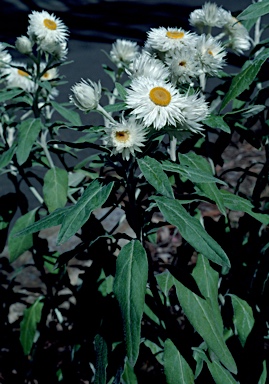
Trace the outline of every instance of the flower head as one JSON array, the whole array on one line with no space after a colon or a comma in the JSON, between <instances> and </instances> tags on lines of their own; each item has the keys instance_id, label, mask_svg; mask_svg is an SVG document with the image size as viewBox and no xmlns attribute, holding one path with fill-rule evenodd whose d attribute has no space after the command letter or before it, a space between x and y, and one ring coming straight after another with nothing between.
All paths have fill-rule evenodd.
<instances>
[{"instance_id":1,"label":"flower head","mask_svg":"<svg viewBox=\"0 0 269 384\"><path fill-rule=\"evenodd\" d=\"M198 54L201 64L203 72L211 75L215 75L219 69L221 69L225 63L225 59L226 52L223 46L215 38L202 34L197 41L197 50Z\"/></svg>"},{"instance_id":2,"label":"flower head","mask_svg":"<svg viewBox=\"0 0 269 384\"><path fill-rule=\"evenodd\" d=\"M56 58L54 59L60 60L64 60L66 57L68 52L67 43L65 42L57 42L45 40L43 40L39 42L39 49L50 54Z\"/></svg>"},{"instance_id":3,"label":"flower head","mask_svg":"<svg viewBox=\"0 0 269 384\"><path fill-rule=\"evenodd\" d=\"M222 7L218 7L217 4L213 3L206 2L202 7L203 8L195 10L190 14L189 21L190 25L201 29L205 26L215 27L222 28L225 23L226 23L226 19L231 15L228 11L224 10Z\"/></svg>"},{"instance_id":4,"label":"flower head","mask_svg":"<svg viewBox=\"0 0 269 384\"><path fill-rule=\"evenodd\" d=\"M120 122L110 123L109 127L106 130L106 136L103 140L105 145L112 147L112 154L121 153L124 160L129 160L130 155L135 155L135 151L141 152L142 151L140 147L144 146L144 143L146 140L147 131L143 125L137 122L133 116L126 120L122 117Z\"/></svg>"},{"instance_id":5,"label":"flower head","mask_svg":"<svg viewBox=\"0 0 269 384\"><path fill-rule=\"evenodd\" d=\"M98 107L100 98L101 98L101 86L100 82L96 83L88 79L86 82L83 78L82 81L78 83L75 84L71 89L72 93L74 94L70 96L70 101L76 105L80 110L84 111L88 111L96 109Z\"/></svg>"},{"instance_id":6,"label":"flower head","mask_svg":"<svg viewBox=\"0 0 269 384\"><path fill-rule=\"evenodd\" d=\"M230 15L230 18L229 18L224 26L224 29L229 38L229 41L228 46L238 53L242 53L244 51L249 50L251 46L250 41L250 37L248 32L246 28L235 18Z\"/></svg>"},{"instance_id":7,"label":"flower head","mask_svg":"<svg viewBox=\"0 0 269 384\"><path fill-rule=\"evenodd\" d=\"M184 121L177 127L183 129L187 129L195 133L199 132L199 131L203 130L201 122L207 117L209 112L208 109L208 105L205 100L204 96L200 96L196 94L191 95L185 94L184 106L182 109L182 113L184 117Z\"/></svg>"},{"instance_id":8,"label":"flower head","mask_svg":"<svg viewBox=\"0 0 269 384\"><path fill-rule=\"evenodd\" d=\"M18 51L23 54L30 54L32 51L33 44L31 40L26 36L21 36L16 39L15 45Z\"/></svg>"},{"instance_id":9,"label":"flower head","mask_svg":"<svg viewBox=\"0 0 269 384\"><path fill-rule=\"evenodd\" d=\"M170 73L168 69L161 60L155 58L150 55L147 51L143 51L141 54L136 57L130 65L129 70L126 71L132 79L142 76L152 78L165 80L170 77Z\"/></svg>"},{"instance_id":10,"label":"flower head","mask_svg":"<svg viewBox=\"0 0 269 384\"><path fill-rule=\"evenodd\" d=\"M42 12L34 11L29 15L29 20L28 33L29 37L35 41L40 42L44 40L51 42L63 42L67 40L68 30L64 23L58 18L53 15L48 13L48 12L43 10Z\"/></svg>"},{"instance_id":11,"label":"flower head","mask_svg":"<svg viewBox=\"0 0 269 384\"><path fill-rule=\"evenodd\" d=\"M115 43L113 43L112 48L110 52L110 57L112 61L116 64L116 66L120 68L130 64L133 59L134 59L138 52L139 47L136 42L134 42L122 39L117 39Z\"/></svg>"},{"instance_id":12,"label":"flower head","mask_svg":"<svg viewBox=\"0 0 269 384\"><path fill-rule=\"evenodd\" d=\"M12 58L10 54L7 52L3 43L0 43L0 68L4 67L11 62Z\"/></svg>"},{"instance_id":13,"label":"flower head","mask_svg":"<svg viewBox=\"0 0 269 384\"><path fill-rule=\"evenodd\" d=\"M131 114L142 120L147 127L152 125L156 129L161 129L167 125L171 125L175 126L178 122L182 122L184 118L181 111L183 104L184 97L181 96L173 85L162 80L154 79L144 77L140 77L133 80L130 86L132 88L127 90L126 104L128 108L132 109Z\"/></svg>"},{"instance_id":14,"label":"flower head","mask_svg":"<svg viewBox=\"0 0 269 384\"><path fill-rule=\"evenodd\" d=\"M31 76L28 72L26 66L26 64L19 62L12 62L12 66L7 67L2 69L2 73L7 76L6 79L7 83L7 87L12 88L18 87L23 89L24 90L29 92L33 92L35 87L35 85L31 78Z\"/></svg>"}]
</instances>

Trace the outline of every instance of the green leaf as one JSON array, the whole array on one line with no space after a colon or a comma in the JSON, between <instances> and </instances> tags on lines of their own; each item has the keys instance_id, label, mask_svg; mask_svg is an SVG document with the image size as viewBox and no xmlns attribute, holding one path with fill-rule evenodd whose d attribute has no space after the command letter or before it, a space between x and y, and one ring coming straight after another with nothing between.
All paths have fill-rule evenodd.
<instances>
[{"instance_id":1,"label":"green leaf","mask_svg":"<svg viewBox=\"0 0 269 384\"><path fill-rule=\"evenodd\" d=\"M14 142L10 148L8 150L1 154L0 161L0 169L1 169L8 165L12 159L15 152L16 151L17 143Z\"/></svg>"},{"instance_id":2,"label":"green leaf","mask_svg":"<svg viewBox=\"0 0 269 384\"><path fill-rule=\"evenodd\" d=\"M54 101L50 101L51 104L54 109L63 117L68 121L72 123L73 125L77 126L81 126L82 124L79 114L75 111L64 107L60 104Z\"/></svg>"},{"instance_id":3,"label":"green leaf","mask_svg":"<svg viewBox=\"0 0 269 384\"><path fill-rule=\"evenodd\" d=\"M67 213L72 207L67 207L65 208L61 208L54 211L49 215L39 220L35 223L31 225L27 226L23 229L18 231L19 232L14 233L14 237L31 234L42 230L51 227L60 225L62 222L64 217Z\"/></svg>"},{"instance_id":4,"label":"green leaf","mask_svg":"<svg viewBox=\"0 0 269 384\"><path fill-rule=\"evenodd\" d=\"M255 320L254 320L252 308L249 305L245 300L241 299L235 295L231 294L230 295L232 300L232 304L234 313L233 319L234 325L238 335L240 341L243 347L245 345L247 338L251 331L254 325Z\"/></svg>"},{"instance_id":5,"label":"green leaf","mask_svg":"<svg viewBox=\"0 0 269 384\"><path fill-rule=\"evenodd\" d=\"M121 102L117 103L111 104L104 106L104 109L108 112L117 112L122 111L126 109L127 109L126 104L124 102Z\"/></svg>"},{"instance_id":6,"label":"green leaf","mask_svg":"<svg viewBox=\"0 0 269 384\"><path fill-rule=\"evenodd\" d=\"M39 119L32 118L24 121L18 126L18 145L16 153L17 158L19 165L22 165L28 158L31 151L33 145L36 141L37 138L42 127L41 119L37 118Z\"/></svg>"},{"instance_id":7,"label":"green leaf","mask_svg":"<svg viewBox=\"0 0 269 384\"><path fill-rule=\"evenodd\" d=\"M21 230L35 222L35 217L36 209L35 209L18 218L13 227L9 235L8 240L8 246L10 262L12 263L14 261L22 254L30 248L32 247L33 243L33 238L31 234L25 234L19 238L14 235Z\"/></svg>"},{"instance_id":8,"label":"green leaf","mask_svg":"<svg viewBox=\"0 0 269 384\"><path fill-rule=\"evenodd\" d=\"M158 161L146 155L145 157L137 160L140 169L147 181L155 188L157 192L167 197L174 197L173 191L167 175L163 172L162 167Z\"/></svg>"},{"instance_id":9,"label":"green leaf","mask_svg":"<svg viewBox=\"0 0 269 384\"><path fill-rule=\"evenodd\" d=\"M125 88L120 83L116 82L115 85L119 95L120 95L121 99L124 100L126 99L127 92Z\"/></svg>"},{"instance_id":10,"label":"green leaf","mask_svg":"<svg viewBox=\"0 0 269 384\"><path fill-rule=\"evenodd\" d=\"M172 275L170 274L168 270L165 270L165 271L159 274L155 275L157 282L165 296L168 297L169 291L173 285L174 284L174 280Z\"/></svg>"},{"instance_id":11,"label":"green leaf","mask_svg":"<svg viewBox=\"0 0 269 384\"><path fill-rule=\"evenodd\" d=\"M266 60L269 56L269 48L265 48L261 53L259 53L256 57L245 69L233 78L230 88L226 94L222 102L221 110L226 107L229 102L236 98L244 91L249 87L256 77L261 67Z\"/></svg>"},{"instance_id":12,"label":"green leaf","mask_svg":"<svg viewBox=\"0 0 269 384\"><path fill-rule=\"evenodd\" d=\"M122 377L122 384L138 384L137 378L134 371L133 367L130 364L128 360L126 360L124 370Z\"/></svg>"},{"instance_id":13,"label":"green leaf","mask_svg":"<svg viewBox=\"0 0 269 384\"><path fill-rule=\"evenodd\" d=\"M41 315L44 303L41 302L44 296L40 296L31 306L24 311L23 319L20 324L20 341L25 355L29 355L31 351L34 342L37 326L41 319Z\"/></svg>"},{"instance_id":14,"label":"green leaf","mask_svg":"<svg viewBox=\"0 0 269 384\"><path fill-rule=\"evenodd\" d=\"M203 119L203 123L211 128L217 128L225 132L230 133L231 133L230 127L228 125L223 119L223 117L219 115L214 115L210 114L204 121Z\"/></svg>"},{"instance_id":15,"label":"green leaf","mask_svg":"<svg viewBox=\"0 0 269 384\"><path fill-rule=\"evenodd\" d=\"M238 20L246 20L257 19L262 16L268 13L269 13L269 3L267 0L263 0L265 1L258 2L250 5L240 13L237 17Z\"/></svg>"},{"instance_id":16,"label":"green leaf","mask_svg":"<svg viewBox=\"0 0 269 384\"><path fill-rule=\"evenodd\" d=\"M160 210L164 216L167 221L178 228L180 233L184 239L198 251L214 262L222 266L230 267L230 263L228 258L226 254L216 241L211 237L208 234L197 219L193 218L177 200L172 200L165 197L154 197L154 201L155 200Z\"/></svg>"},{"instance_id":17,"label":"green leaf","mask_svg":"<svg viewBox=\"0 0 269 384\"><path fill-rule=\"evenodd\" d=\"M237 382L233 377L229 371L222 366L221 365L218 361L213 361L212 363L208 361L207 360L207 365L212 376L216 384L237 384Z\"/></svg>"},{"instance_id":18,"label":"green leaf","mask_svg":"<svg viewBox=\"0 0 269 384\"><path fill-rule=\"evenodd\" d=\"M22 89L15 89L6 91L1 90L0 97L0 102L4 102L12 99L18 95L24 92Z\"/></svg>"},{"instance_id":19,"label":"green leaf","mask_svg":"<svg viewBox=\"0 0 269 384\"><path fill-rule=\"evenodd\" d=\"M103 384L107 382L106 379L106 370L108 362L108 351L107 344L103 337L101 335L97 334L94 339L95 348L96 356L96 367L94 384Z\"/></svg>"},{"instance_id":20,"label":"green leaf","mask_svg":"<svg viewBox=\"0 0 269 384\"><path fill-rule=\"evenodd\" d=\"M161 365L163 365L163 348L151 341L147 339L145 339L144 343L151 351L154 356Z\"/></svg>"},{"instance_id":21,"label":"green leaf","mask_svg":"<svg viewBox=\"0 0 269 384\"><path fill-rule=\"evenodd\" d=\"M112 189L114 183L112 182L105 186L101 185L98 180L94 180L86 189L75 205L70 208L65 216L64 216L61 228L60 229L57 242L58 245L66 241L74 235L86 222L89 218L93 210L99 208L104 204L108 197Z\"/></svg>"},{"instance_id":22,"label":"green leaf","mask_svg":"<svg viewBox=\"0 0 269 384\"><path fill-rule=\"evenodd\" d=\"M228 209L236 211L240 211L244 212L248 214L257 220L266 225L268 225L269 223L269 215L267 214L261 213L257 213L253 211L254 206L252 204L249 200L243 198L230 192L225 190L221 190L221 193L223 197L224 203L224 204Z\"/></svg>"},{"instance_id":23,"label":"green leaf","mask_svg":"<svg viewBox=\"0 0 269 384\"><path fill-rule=\"evenodd\" d=\"M207 258L200 254L199 254L196 265L192 273L193 276L197 284L200 291L204 297L208 299L211 304L214 313L216 326L218 326L220 332L223 332L223 323L219 307L218 298L218 288L219 274L211 267L209 262Z\"/></svg>"},{"instance_id":24,"label":"green leaf","mask_svg":"<svg viewBox=\"0 0 269 384\"><path fill-rule=\"evenodd\" d=\"M194 375L188 363L187 362L170 339L166 339L164 347L164 369L167 384L190 384L194 383Z\"/></svg>"},{"instance_id":25,"label":"green leaf","mask_svg":"<svg viewBox=\"0 0 269 384\"><path fill-rule=\"evenodd\" d=\"M68 174L66 170L55 167L49 170L48 170L44 177L44 183L43 188L44 200L47 206L50 213L59 208L64 207L67 201L68 183Z\"/></svg>"},{"instance_id":26,"label":"green leaf","mask_svg":"<svg viewBox=\"0 0 269 384\"><path fill-rule=\"evenodd\" d=\"M237 372L236 364L230 352L225 343L223 335L220 331L219 327L216 326L214 313L211 306L210 302L201 298L175 279L174 280L178 299L186 316L194 328L201 336L209 347L220 360L223 365L233 373Z\"/></svg>"},{"instance_id":27,"label":"green leaf","mask_svg":"<svg viewBox=\"0 0 269 384\"><path fill-rule=\"evenodd\" d=\"M264 360L263 363L263 371L259 380L258 384L266 384L267 380L267 371L266 360Z\"/></svg>"},{"instance_id":28,"label":"green leaf","mask_svg":"<svg viewBox=\"0 0 269 384\"><path fill-rule=\"evenodd\" d=\"M139 352L140 342L141 322L144 309L145 296L148 273L148 264L146 252L141 244L138 240L133 240L122 248L117 258L116 265L116 272L113 289L121 310L123 321L125 339L127 352L127 356L131 365L134 366L137 360Z\"/></svg>"}]
</instances>

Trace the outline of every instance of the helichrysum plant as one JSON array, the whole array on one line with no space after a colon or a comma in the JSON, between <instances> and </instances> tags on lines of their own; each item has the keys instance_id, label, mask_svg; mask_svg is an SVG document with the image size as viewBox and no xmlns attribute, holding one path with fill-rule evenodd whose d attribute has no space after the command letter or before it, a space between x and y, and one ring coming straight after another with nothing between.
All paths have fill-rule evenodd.
<instances>
[{"instance_id":1,"label":"helichrysum plant","mask_svg":"<svg viewBox=\"0 0 269 384\"><path fill-rule=\"evenodd\" d=\"M208 2L189 15L190 30L165 26L149 29L142 46L133 41L118 38L104 57L103 69L109 77L111 87L92 81L90 76L71 86L68 103L56 102L62 82L61 67L67 61L69 32L62 20L45 11L30 13L26 35L17 38L14 46L0 44L1 88L0 98L1 174L13 183L18 198L1 209L2 250L7 242L11 264L29 250L42 283L25 301L15 295L7 307L21 300L26 308L19 320L18 341L25 368L17 374L25 379L46 382L142 383L152 379L157 383L265 383L267 379L268 335L269 314L268 309L268 226L269 222L268 179L269 170L268 131L268 40L264 38L263 16L269 13L269 3L264 0L252 4L236 17L228 10ZM249 165L225 167L224 159L227 149L236 147L236 143L248 143L248 151L259 150L263 160ZM41 235L53 227L58 243L53 249ZM79 279L72 281L71 273L73 260L78 261ZM91 113L102 115L102 125L91 125ZM69 142L65 137L67 130L80 134L78 139ZM15 48L22 56L21 61L13 61L12 52ZM252 178L251 188L243 188L245 178ZM22 271L14 270L10 287ZM164 243L168 248L168 258L160 252ZM67 250L61 246L70 243L74 238L76 243ZM90 124L81 124L81 115L86 116Z\"/></svg>"}]
</instances>

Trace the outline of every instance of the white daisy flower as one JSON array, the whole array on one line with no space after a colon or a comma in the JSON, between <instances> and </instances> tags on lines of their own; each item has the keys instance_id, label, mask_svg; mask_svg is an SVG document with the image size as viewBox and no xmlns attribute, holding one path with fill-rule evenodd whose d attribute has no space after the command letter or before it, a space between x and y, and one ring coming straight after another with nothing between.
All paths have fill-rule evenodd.
<instances>
[{"instance_id":1,"label":"white daisy flower","mask_svg":"<svg viewBox=\"0 0 269 384\"><path fill-rule=\"evenodd\" d=\"M43 51L44 52L48 53L55 57L55 59L60 60L64 60L66 57L68 52L67 43L65 42L60 42L62 43L52 41L44 40L43 40L39 42L39 49Z\"/></svg>"},{"instance_id":2,"label":"white daisy flower","mask_svg":"<svg viewBox=\"0 0 269 384\"><path fill-rule=\"evenodd\" d=\"M166 52L170 50L180 49L186 45L194 44L196 40L196 34L192 33L181 28L170 28L160 27L158 28L153 28L147 33L148 37L147 36L146 45L147 49L156 50L160 52Z\"/></svg>"},{"instance_id":3,"label":"white daisy flower","mask_svg":"<svg viewBox=\"0 0 269 384\"><path fill-rule=\"evenodd\" d=\"M119 68L121 68L127 65L128 66L138 53L139 47L136 42L134 42L122 39L117 39L115 43L112 44L112 48L110 52L110 57L113 63Z\"/></svg>"},{"instance_id":4,"label":"white daisy flower","mask_svg":"<svg viewBox=\"0 0 269 384\"><path fill-rule=\"evenodd\" d=\"M206 2L202 7L201 9L194 10L194 11L190 13L189 21L190 25L199 28L197 29L201 29L206 26L222 28L225 23L227 18L230 17L231 13L225 10L221 7L218 7L217 4L213 3Z\"/></svg>"},{"instance_id":5,"label":"white daisy flower","mask_svg":"<svg viewBox=\"0 0 269 384\"><path fill-rule=\"evenodd\" d=\"M74 93L70 97L70 101L76 105L79 109L86 112L92 110L97 109L101 95L101 87L100 80L98 83L92 82L89 78L86 82L83 78L82 81L74 85L70 90Z\"/></svg>"},{"instance_id":6,"label":"white daisy flower","mask_svg":"<svg viewBox=\"0 0 269 384\"><path fill-rule=\"evenodd\" d=\"M185 48L178 51L175 51L174 55L170 56L169 53L166 57L165 61L171 73L172 83L191 83L195 77L197 79L202 72L200 60L198 60L197 54L197 50L193 47L188 47L190 48Z\"/></svg>"},{"instance_id":7,"label":"white daisy flower","mask_svg":"<svg viewBox=\"0 0 269 384\"><path fill-rule=\"evenodd\" d=\"M157 79L165 79L169 78L170 74L168 69L161 60L155 58L150 55L147 51L143 51L140 55L136 57L130 65L129 70L125 70L132 79L142 76Z\"/></svg>"},{"instance_id":8,"label":"white daisy flower","mask_svg":"<svg viewBox=\"0 0 269 384\"><path fill-rule=\"evenodd\" d=\"M68 34L68 30L64 23L58 18L53 15L55 14L50 14L46 11L43 10L42 12L34 11L29 15L29 24L27 34L28 32L29 37L35 41L39 42L43 40L54 42L61 42L66 41Z\"/></svg>"},{"instance_id":9,"label":"white daisy flower","mask_svg":"<svg viewBox=\"0 0 269 384\"><path fill-rule=\"evenodd\" d=\"M18 37L15 42L15 45L18 51L23 54L30 54L32 51L33 44L31 40L26 36L20 36L22 37Z\"/></svg>"},{"instance_id":10,"label":"white daisy flower","mask_svg":"<svg viewBox=\"0 0 269 384\"><path fill-rule=\"evenodd\" d=\"M131 114L137 116L135 117L143 120L144 124L148 127L152 125L157 130L169 125L175 126L178 122L183 122L184 118L181 110L183 106L184 97L179 94L177 90L173 85L162 80L154 79L144 77L140 77L133 80L130 86L132 88L127 90L126 104L128 108L132 109Z\"/></svg>"},{"instance_id":11,"label":"white daisy flower","mask_svg":"<svg viewBox=\"0 0 269 384\"><path fill-rule=\"evenodd\" d=\"M229 39L228 47L232 48L232 49L238 53L243 53L243 51L249 50L251 46L249 33L248 32L246 28L235 18L231 16L230 17L224 26L225 33L228 35Z\"/></svg>"},{"instance_id":12,"label":"white daisy flower","mask_svg":"<svg viewBox=\"0 0 269 384\"><path fill-rule=\"evenodd\" d=\"M182 108L182 112L184 119L182 123L177 128L183 129L187 129L195 133L198 133L203 130L201 122L208 116L209 112L208 105L205 100L204 95L200 96L197 94L189 95L185 94L184 107Z\"/></svg>"},{"instance_id":13,"label":"white daisy flower","mask_svg":"<svg viewBox=\"0 0 269 384\"><path fill-rule=\"evenodd\" d=\"M123 116L120 122L111 123L106 130L106 136L103 140L105 145L112 147L112 154L121 153L124 160L129 160L131 155L135 156L135 151L142 152L141 147L145 145L144 143L146 140L146 136L148 132L142 124L138 123L135 119L135 117L131 117L126 121Z\"/></svg>"},{"instance_id":14,"label":"white daisy flower","mask_svg":"<svg viewBox=\"0 0 269 384\"><path fill-rule=\"evenodd\" d=\"M0 68L4 67L11 62L12 58L10 54L6 50L4 44L0 42Z\"/></svg>"},{"instance_id":15,"label":"white daisy flower","mask_svg":"<svg viewBox=\"0 0 269 384\"><path fill-rule=\"evenodd\" d=\"M41 76L41 80L46 81L52 80L58 78L59 76L58 68L54 67L48 70ZM43 72L45 70L46 64L42 62L40 66L40 71Z\"/></svg>"},{"instance_id":16,"label":"white daisy flower","mask_svg":"<svg viewBox=\"0 0 269 384\"><path fill-rule=\"evenodd\" d=\"M226 52L223 46L215 38L202 34L197 41L197 46L196 46L198 54L201 64L203 72L211 75L215 75L218 71L218 70L222 68L225 63L225 59Z\"/></svg>"},{"instance_id":17,"label":"white daisy flower","mask_svg":"<svg viewBox=\"0 0 269 384\"><path fill-rule=\"evenodd\" d=\"M27 71L26 64L19 62L11 62L12 66L7 67L2 69L2 73L8 77L6 77L7 87L9 88L13 88L17 87L29 92L33 92L35 88L35 85L31 78L31 77Z\"/></svg>"}]
</instances>

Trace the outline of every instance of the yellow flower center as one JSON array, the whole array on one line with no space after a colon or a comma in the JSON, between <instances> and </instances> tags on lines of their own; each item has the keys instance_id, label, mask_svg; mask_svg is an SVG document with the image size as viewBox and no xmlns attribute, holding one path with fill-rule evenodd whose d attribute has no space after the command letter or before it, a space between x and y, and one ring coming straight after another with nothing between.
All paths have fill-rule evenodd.
<instances>
[{"instance_id":1,"label":"yellow flower center","mask_svg":"<svg viewBox=\"0 0 269 384\"><path fill-rule=\"evenodd\" d=\"M47 72L43 74L42 78L46 78L45 79L49 78L49 73Z\"/></svg>"},{"instance_id":2,"label":"yellow flower center","mask_svg":"<svg viewBox=\"0 0 269 384\"><path fill-rule=\"evenodd\" d=\"M18 69L18 73L20 76L29 77L29 74L26 72L20 69Z\"/></svg>"},{"instance_id":3,"label":"yellow flower center","mask_svg":"<svg viewBox=\"0 0 269 384\"><path fill-rule=\"evenodd\" d=\"M184 32L180 31L167 31L166 34L167 37L171 39L182 39L184 36Z\"/></svg>"},{"instance_id":4,"label":"yellow flower center","mask_svg":"<svg viewBox=\"0 0 269 384\"><path fill-rule=\"evenodd\" d=\"M209 49L207 52L209 52L207 53L211 55L214 56L212 50Z\"/></svg>"},{"instance_id":5,"label":"yellow flower center","mask_svg":"<svg viewBox=\"0 0 269 384\"><path fill-rule=\"evenodd\" d=\"M56 30L57 28L57 24L52 20L48 19L44 19L44 21L43 22L45 27L51 30Z\"/></svg>"},{"instance_id":6,"label":"yellow flower center","mask_svg":"<svg viewBox=\"0 0 269 384\"><path fill-rule=\"evenodd\" d=\"M171 100L171 95L169 91L162 87L156 87L150 90L149 96L152 102L160 106L168 106Z\"/></svg>"},{"instance_id":7,"label":"yellow flower center","mask_svg":"<svg viewBox=\"0 0 269 384\"><path fill-rule=\"evenodd\" d=\"M179 66L186 67L186 63L187 65L186 61L181 61L180 63L179 61Z\"/></svg>"},{"instance_id":8,"label":"yellow flower center","mask_svg":"<svg viewBox=\"0 0 269 384\"><path fill-rule=\"evenodd\" d=\"M117 141L124 143L125 143L129 140L130 134L128 131L117 131L116 133L116 137Z\"/></svg>"}]
</instances>

